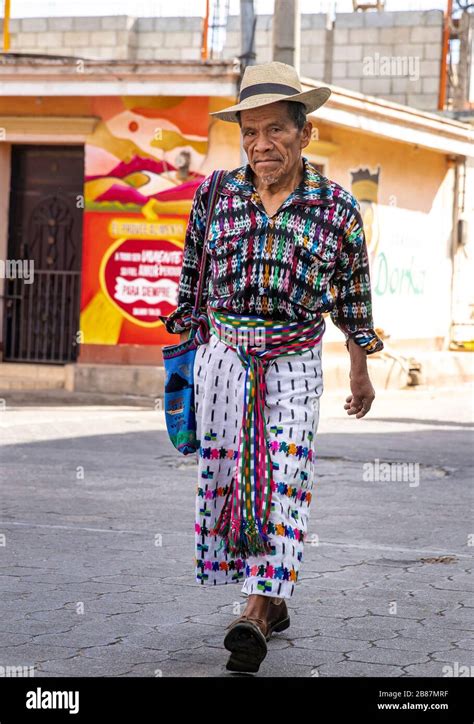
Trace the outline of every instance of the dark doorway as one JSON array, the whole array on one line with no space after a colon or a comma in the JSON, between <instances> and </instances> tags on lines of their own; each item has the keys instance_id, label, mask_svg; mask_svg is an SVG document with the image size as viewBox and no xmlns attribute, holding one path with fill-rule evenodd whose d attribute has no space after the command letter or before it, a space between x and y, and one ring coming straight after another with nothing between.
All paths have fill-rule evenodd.
<instances>
[{"instance_id":1,"label":"dark doorway","mask_svg":"<svg viewBox=\"0 0 474 724\"><path fill-rule=\"evenodd\" d=\"M47 146L17 145L12 148L10 207L9 222L8 259L20 267L26 263L30 269L33 262L33 282L29 283L15 273L5 280L6 295L4 341L4 361L59 363L75 361L79 347L77 340L79 320L84 168L84 148L80 146Z\"/></svg>"}]
</instances>

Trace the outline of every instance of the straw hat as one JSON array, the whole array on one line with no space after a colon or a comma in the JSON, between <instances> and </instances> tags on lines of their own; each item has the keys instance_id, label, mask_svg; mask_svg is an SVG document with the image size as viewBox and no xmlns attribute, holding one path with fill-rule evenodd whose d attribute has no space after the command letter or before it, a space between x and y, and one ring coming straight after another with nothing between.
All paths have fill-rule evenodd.
<instances>
[{"instance_id":1,"label":"straw hat","mask_svg":"<svg viewBox=\"0 0 474 724\"><path fill-rule=\"evenodd\" d=\"M332 91L327 87L321 87L301 92L301 83L295 68L282 62L274 61L257 65L249 65L245 68L240 88L239 103L216 112L209 114L223 120L233 122L238 122L236 112L258 107L283 100L299 102L303 103L307 113L313 112L327 101Z\"/></svg>"}]
</instances>

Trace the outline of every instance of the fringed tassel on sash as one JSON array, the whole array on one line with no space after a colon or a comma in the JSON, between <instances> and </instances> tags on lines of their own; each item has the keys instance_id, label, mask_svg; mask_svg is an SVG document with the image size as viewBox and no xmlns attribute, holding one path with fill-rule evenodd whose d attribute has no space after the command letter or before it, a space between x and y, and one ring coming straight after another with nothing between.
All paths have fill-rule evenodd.
<instances>
[{"instance_id":1,"label":"fringed tassel on sash","mask_svg":"<svg viewBox=\"0 0 474 724\"><path fill-rule=\"evenodd\" d=\"M232 482L219 517L210 534L223 537L219 549L223 547L232 556L246 557L272 553L272 546L268 531L273 487L272 462L267 443L267 432L265 420L265 401L266 383L265 376L269 361L281 355L300 354L319 343L326 327L323 316L314 321L281 323L259 318L242 317L221 312L210 307L209 312L210 331L236 351L246 372L242 423L239 437L237 461ZM229 343L233 333L245 331L254 332L256 328L264 332L263 348L247 345L233 345Z\"/></svg>"}]
</instances>

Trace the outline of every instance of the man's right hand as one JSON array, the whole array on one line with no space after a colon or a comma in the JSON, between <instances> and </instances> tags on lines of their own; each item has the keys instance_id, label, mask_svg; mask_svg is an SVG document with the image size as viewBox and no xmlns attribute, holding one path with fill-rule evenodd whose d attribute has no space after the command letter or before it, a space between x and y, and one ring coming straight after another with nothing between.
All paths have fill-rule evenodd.
<instances>
[{"instance_id":1,"label":"man's right hand","mask_svg":"<svg viewBox=\"0 0 474 724\"><path fill-rule=\"evenodd\" d=\"M181 333L180 334L180 343L181 343L187 340L190 333L190 329L188 329Z\"/></svg>"}]
</instances>

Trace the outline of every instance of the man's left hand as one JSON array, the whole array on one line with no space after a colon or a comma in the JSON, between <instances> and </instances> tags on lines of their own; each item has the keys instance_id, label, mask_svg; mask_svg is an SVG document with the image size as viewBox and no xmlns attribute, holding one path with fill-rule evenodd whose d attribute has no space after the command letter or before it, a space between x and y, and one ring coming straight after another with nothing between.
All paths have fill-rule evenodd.
<instances>
[{"instance_id":1,"label":"man's left hand","mask_svg":"<svg viewBox=\"0 0 474 724\"><path fill-rule=\"evenodd\" d=\"M350 385L352 394L347 397L344 407L348 415L354 415L358 418L363 418L370 409L375 396L375 391L372 385L368 374L350 378Z\"/></svg>"}]
</instances>

